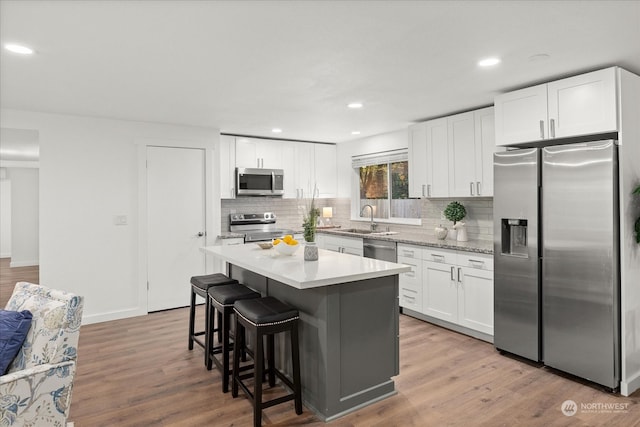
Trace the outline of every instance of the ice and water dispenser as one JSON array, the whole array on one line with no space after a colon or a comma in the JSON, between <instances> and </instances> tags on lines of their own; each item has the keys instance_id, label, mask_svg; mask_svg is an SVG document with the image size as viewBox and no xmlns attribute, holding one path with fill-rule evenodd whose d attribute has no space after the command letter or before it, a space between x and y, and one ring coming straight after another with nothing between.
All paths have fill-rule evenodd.
<instances>
[{"instance_id":1,"label":"ice and water dispenser","mask_svg":"<svg viewBox=\"0 0 640 427\"><path fill-rule=\"evenodd\" d=\"M520 257L528 257L527 238L527 225L528 221L525 219L503 219L502 220L501 232L502 242L502 254Z\"/></svg>"}]
</instances>

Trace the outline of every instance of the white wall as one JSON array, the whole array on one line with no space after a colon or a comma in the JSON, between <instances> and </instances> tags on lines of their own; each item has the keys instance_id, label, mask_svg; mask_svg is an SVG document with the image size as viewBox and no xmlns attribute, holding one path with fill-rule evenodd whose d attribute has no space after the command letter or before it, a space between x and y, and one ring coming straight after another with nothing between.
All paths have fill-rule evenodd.
<instances>
[{"instance_id":1,"label":"white wall","mask_svg":"<svg viewBox=\"0 0 640 427\"><path fill-rule=\"evenodd\" d=\"M353 170L351 164L351 160L352 156L379 152L404 148L408 148L408 129L404 129L398 131L367 137L344 143L337 144L337 150L338 198L351 198L351 186Z\"/></svg>"},{"instance_id":2,"label":"white wall","mask_svg":"<svg viewBox=\"0 0 640 427\"><path fill-rule=\"evenodd\" d=\"M217 143L219 131L215 129L27 112L3 109L0 113L0 122L3 127L38 130L40 138L40 280L42 285L67 290L85 296L84 323L108 320L146 313L145 289L141 289L142 276L146 277L146 272L140 271L138 238L140 221L139 204L139 151L136 142L147 138L194 142L199 145ZM129 218L127 226L114 226L113 215L125 215ZM188 292L189 283L179 284ZM212 206L219 206L219 201L211 200ZM219 233L214 228L209 234L214 236Z\"/></svg>"},{"instance_id":3,"label":"white wall","mask_svg":"<svg viewBox=\"0 0 640 427\"><path fill-rule=\"evenodd\" d=\"M35 168L8 168L8 175L11 185L11 200L10 204L11 214L11 267L18 267L38 265L39 253L39 170Z\"/></svg>"},{"instance_id":4,"label":"white wall","mask_svg":"<svg viewBox=\"0 0 640 427\"><path fill-rule=\"evenodd\" d=\"M0 179L0 258L7 258L11 256L11 181L6 177ZM3 175L7 170L3 167Z\"/></svg>"}]
</instances>

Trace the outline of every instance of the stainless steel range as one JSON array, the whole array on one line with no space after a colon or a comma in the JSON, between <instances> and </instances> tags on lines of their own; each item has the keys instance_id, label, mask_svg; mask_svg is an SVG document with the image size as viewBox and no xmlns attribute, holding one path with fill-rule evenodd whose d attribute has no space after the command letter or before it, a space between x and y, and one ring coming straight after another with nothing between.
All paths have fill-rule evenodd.
<instances>
[{"instance_id":1,"label":"stainless steel range","mask_svg":"<svg viewBox=\"0 0 640 427\"><path fill-rule=\"evenodd\" d=\"M294 231L290 229L281 229L277 227L275 213L269 212L255 214L247 214L237 213L229 214L230 232L245 234L244 243L250 242L269 241L275 238L288 234L294 234Z\"/></svg>"}]
</instances>

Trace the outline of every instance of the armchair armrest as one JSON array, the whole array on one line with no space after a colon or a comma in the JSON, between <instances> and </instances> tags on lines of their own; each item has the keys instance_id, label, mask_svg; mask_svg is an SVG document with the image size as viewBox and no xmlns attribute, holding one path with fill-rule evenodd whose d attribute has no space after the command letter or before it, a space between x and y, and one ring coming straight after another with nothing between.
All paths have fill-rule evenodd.
<instances>
[{"instance_id":1,"label":"armchair armrest","mask_svg":"<svg viewBox=\"0 0 640 427\"><path fill-rule=\"evenodd\" d=\"M74 375L76 370L76 361L66 361L60 363L39 365L9 374L0 377L0 425L66 425L66 420L68 416Z\"/></svg>"}]
</instances>

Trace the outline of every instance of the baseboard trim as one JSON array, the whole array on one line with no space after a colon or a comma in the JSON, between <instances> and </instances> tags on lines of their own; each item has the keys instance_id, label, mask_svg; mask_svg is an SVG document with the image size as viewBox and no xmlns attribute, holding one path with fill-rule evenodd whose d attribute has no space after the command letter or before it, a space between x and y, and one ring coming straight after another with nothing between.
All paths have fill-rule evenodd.
<instances>
[{"instance_id":1,"label":"baseboard trim","mask_svg":"<svg viewBox=\"0 0 640 427\"><path fill-rule=\"evenodd\" d=\"M629 381L621 381L620 386L620 394L626 397L630 396L632 394L640 388L640 371Z\"/></svg>"},{"instance_id":2,"label":"baseboard trim","mask_svg":"<svg viewBox=\"0 0 640 427\"><path fill-rule=\"evenodd\" d=\"M18 267L37 266L39 265L39 260L21 261L13 261L13 259L10 263L10 268Z\"/></svg>"},{"instance_id":3,"label":"baseboard trim","mask_svg":"<svg viewBox=\"0 0 640 427\"><path fill-rule=\"evenodd\" d=\"M116 311L87 315L83 316L82 321L82 325L97 323L127 318L140 316L148 314L146 309L138 308L132 308L130 309L120 310Z\"/></svg>"}]
</instances>

